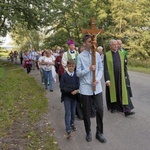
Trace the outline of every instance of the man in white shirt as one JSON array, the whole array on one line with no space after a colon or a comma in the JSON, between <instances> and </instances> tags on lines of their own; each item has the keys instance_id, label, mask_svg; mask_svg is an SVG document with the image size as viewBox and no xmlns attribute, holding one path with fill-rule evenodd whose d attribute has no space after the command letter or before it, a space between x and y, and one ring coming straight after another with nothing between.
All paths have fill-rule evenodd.
<instances>
[{"instance_id":1,"label":"man in white shirt","mask_svg":"<svg viewBox=\"0 0 150 150\"><path fill-rule=\"evenodd\" d=\"M105 137L103 135L103 103L102 88L101 81L103 74L103 66L102 61L99 54L97 52L95 53L96 59L96 65L92 65L92 56L91 52L92 48L92 36L90 35L84 35L83 39L83 43L85 47L85 50L81 53L79 54L77 63L76 72L77 76L79 77L80 83L79 91L81 95L82 107L83 113L83 117L86 134L86 140L87 142L91 142L92 140L91 125L90 116L90 111L91 101L94 103L96 111L96 139L103 143L107 142L106 141ZM95 69L95 80L93 83L93 78L92 73ZM93 87L97 88L95 89L97 90L93 91Z\"/></svg>"}]
</instances>

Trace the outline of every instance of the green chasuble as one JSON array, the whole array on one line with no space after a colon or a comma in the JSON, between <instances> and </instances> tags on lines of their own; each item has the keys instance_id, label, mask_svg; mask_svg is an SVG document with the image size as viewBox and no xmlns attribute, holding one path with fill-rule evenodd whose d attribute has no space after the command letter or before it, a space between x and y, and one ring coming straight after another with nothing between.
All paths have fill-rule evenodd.
<instances>
[{"instance_id":1,"label":"green chasuble","mask_svg":"<svg viewBox=\"0 0 150 150\"><path fill-rule=\"evenodd\" d=\"M109 75L110 79L110 99L111 103L117 102L116 91L115 84L114 69L113 61L112 52L110 51L106 53L106 59L108 70ZM124 65L124 55L121 51L117 51L119 52L121 67L121 78L122 94L122 104L124 105L128 105L128 97L126 84L125 80Z\"/></svg>"},{"instance_id":2,"label":"green chasuble","mask_svg":"<svg viewBox=\"0 0 150 150\"><path fill-rule=\"evenodd\" d=\"M75 64L77 64L77 59L78 53L79 52L75 51ZM72 59L72 57L70 53L68 52L70 51L67 51L67 55L68 59Z\"/></svg>"},{"instance_id":3,"label":"green chasuble","mask_svg":"<svg viewBox=\"0 0 150 150\"><path fill-rule=\"evenodd\" d=\"M125 57L126 60L127 58L127 54L126 50L122 49L121 50L123 53Z\"/></svg>"}]
</instances>

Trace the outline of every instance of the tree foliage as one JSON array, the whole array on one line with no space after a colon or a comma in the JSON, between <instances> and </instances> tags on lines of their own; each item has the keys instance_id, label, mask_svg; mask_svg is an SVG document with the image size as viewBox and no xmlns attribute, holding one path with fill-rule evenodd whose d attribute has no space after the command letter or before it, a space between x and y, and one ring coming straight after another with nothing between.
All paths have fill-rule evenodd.
<instances>
[{"instance_id":1,"label":"tree foliage","mask_svg":"<svg viewBox=\"0 0 150 150\"><path fill-rule=\"evenodd\" d=\"M32 49L39 50L41 45L42 45L43 37L44 39L44 34L41 34L43 33L36 31L38 30L28 30L27 26L24 25L23 27L22 24L16 24L13 29L11 33L12 38L13 38L17 45L19 45L21 51L22 50L28 50Z\"/></svg>"},{"instance_id":2,"label":"tree foliage","mask_svg":"<svg viewBox=\"0 0 150 150\"><path fill-rule=\"evenodd\" d=\"M0 25L0 32L4 33L13 27L17 23L19 22L29 30L37 29L41 30L45 32L46 36L44 43L46 49L47 48L55 47L56 45L65 46L68 39L73 38L78 46L82 43L81 39L82 35L81 30L83 28L89 28L89 22L91 17L95 17L97 28L104 29L104 33L98 36L98 45L102 45L107 51L108 46L108 42L111 38L120 39L123 41L124 46L128 51L129 56L140 57L141 59L145 59L149 58L150 54L150 47L149 45L150 41L150 37L149 33L150 29L150 1L144 0L121 0L123 1L117 0L60 0L37 0L39 1L33 0L12 0L1 0L0 7L3 9L0 9L1 14Z\"/></svg>"},{"instance_id":3,"label":"tree foliage","mask_svg":"<svg viewBox=\"0 0 150 150\"><path fill-rule=\"evenodd\" d=\"M0 34L1 36L5 36L9 30L10 31L13 28L16 23L27 24L27 28L30 29L39 29L40 25L44 24L43 23L43 18L47 15L49 10L48 7L51 4L49 0L1 0L0 3Z\"/></svg>"}]
</instances>

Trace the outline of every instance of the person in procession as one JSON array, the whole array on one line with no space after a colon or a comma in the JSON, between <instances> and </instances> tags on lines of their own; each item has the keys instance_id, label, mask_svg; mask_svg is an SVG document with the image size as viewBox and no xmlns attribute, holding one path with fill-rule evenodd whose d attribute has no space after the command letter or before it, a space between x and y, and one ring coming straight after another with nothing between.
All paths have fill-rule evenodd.
<instances>
[{"instance_id":1,"label":"person in procession","mask_svg":"<svg viewBox=\"0 0 150 150\"><path fill-rule=\"evenodd\" d=\"M64 69L61 62L62 62L62 58L64 51L65 50L60 50L59 52L59 56L56 57L55 64L56 71L58 75L59 81L60 82L62 74L64 73Z\"/></svg>"},{"instance_id":2,"label":"person in procession","mask_svg":"<svg viewBox=\"0 0 150 150\"><path fill-rule=\"evenodd\" d=\"M79 54L77 62L76 73L79 78L80 82L79 93L80 91L83 111L83 117L86 134L86 141L88 142L92 141L91 125L90 116L90 111L91 99L95 105L96 115L96 125L97 123L96 130L96 139L103 143L107 142L106 141L105 137L103 135L103 103L102 88L101 81L103 74L103 64L101 60L100 56L98 52L96 52L96 65L92 65L92 53L91 55L92 49L92 39L91 35L87 35L89 34L83 36L83 43L85 47L85 50L81 53ZM93 79L92 72L95 71L96 73L96 79L93 83ZM97 90L93 91L93 87L97 88L95 89Z\"/></svg>"},{"instance_id":3,"label":"person in procession","mask_svg":"<svg viewBox=\"0 0 150 150\"><path fill-rule=\"evenodd\" d=\"M123 52L125 58L125 62L127 65L127 54L126 49L125 51L122 47L122 42L119 38L117 41L118 47L118 51L119 49L122 53Z\"/></svg>"},{"instance_id":4,"label":"person in procession","mask_svg":"<svg viewBox=\"0 0 150 150\"><path fill-rule=\"evenodd\" d=\"M125 63L126 67L125 65L126 69L125 67L126 71L126 79L127 87L130 97L134 96L132 95L132 91L130 83L130 79L127 68L128 60L127 55L127 51L122 48L122 42L119 38L117 41L118 46L118 50L122 52L123 52L125 59Z\"/></svg>"},{"instance_id":5,"label":"person in procession","mask_svg":"<svg viewBox=\"0 0 150 150\"><path fill-rule=\"evenodd\" d=\"M23 61L23 57L24 53L22 50L19 52L20 63L22 66Z\"/></svg>"},{"instance_id":6,"label":"person in procession","mask_svg":"<svg viewBox=\"0 0 150 150\"><path fill-rule=\"evenodd\" d=\"M55 57L53 56L51 51L49 50L47 50L45 55L42 59L40 65L41 63L43 71L44 81L45 88L47 91L48 87L48 82L49 84L49 88L50 92L53 92L53 81L52 70L52 66L54 66L55 62Z\"/></svg>"},{"instance_id":7,"label":"person in procession","mask_svg":"<svg viewBox=\"0 0 150 150\"><path fill-rule=\"evenodd\" d=\"M62 65L64 68L66 72L67 70L67 61L70 59L74 59L76 64L77 60L77 58L79 53L75 50L75 43L73 39L71 39L67 42L68 46L68 51L64 52L62 58Z\"/></svg>"},{"instance_id":8,"label":"person in procession","mask_svg":"<svg viewBox=\"0 0 150 150\"><path fill-rule=\"evenodd\" d=\"M75 125L75 120L76 108L76 104L77 96L79 89L79 79L74 71L75 67L75 63L73 59L69 59L67 62L67 66L68 70L62 75L60 82L60 87L62 94L62 102L64 102L65 114L65 122L67 137L70 137L71 135L71 131L76 131L77 129Z\"/></svg>"},{"instance_id":9,"label":"person in procession","mask_svg":"<svg viewBox=\"0 0 150 150\"><path fill-rule=\"evenodd\" d=\"M46 51L44 50L38 60L38 67L40 72L41 78L41 83L44 84L44 80L43 69L42 61L45 55L46 55Z\"/></svg>"},{"instance_id":10,"label":"person in procession","mask_svg":"<svg viewBox=\"0 0 150 150\"><path fill-rule=\"evenodd\" d=\"M36 66L37 55L38 55L36 51L33 49L32 49L29 54L30 58L32 61L32 69L35 70Z\"/></svg>"},{"instance_id":11,"label":"person in procession","mask_svg":"<svg viewBox=\"0 0 150 150\"><path fill-rule=\"evenodd\" d=\"M129 92L127 88L126 78L127 74L126 66L125 62L125 58L124 54L120 51L118 51L118 45L117 41L113 39L112 41L111 39L109 43L110 51L107 52L104 57L104 76L106 84L106 96L107 108L112 112L110 113L114 113L117 111L123 112L125 116L135 115L135 112L131 111L134 107L131 101Z\"/></svg>"},{"instance_id":12,"label":"person in procession","mask_svg":"<svg viewBox=\"0 0 150 150\"><path fill-rule=\"evenodd\" d=\"M26 68L28 74L29 73L31 72L32 62L30 58L29 53L26 51L23 57L24 63L24 68Z\"/></svg>"},{"instance_id":13,"label":"person in procession","mask_svg":"<svg viewBox=\"0 0 150 150\"><path fill-rule=\"evenodd\" d=\"M83 45L82 45L78 47L78 49L79 55L83 50L84 52L84 48L85 49Z\"/></svg>"},{"instance_id":14,"label":"person in procession","mask_svg":"<svg viewBox=\"0 0 150 150\"><path fill-rule=\"evenodd\" d=\"M103 63L104 59L103 48L102 46L98 46L97 49L97 51L100 55Z\"/></svg>"}]
</instances>

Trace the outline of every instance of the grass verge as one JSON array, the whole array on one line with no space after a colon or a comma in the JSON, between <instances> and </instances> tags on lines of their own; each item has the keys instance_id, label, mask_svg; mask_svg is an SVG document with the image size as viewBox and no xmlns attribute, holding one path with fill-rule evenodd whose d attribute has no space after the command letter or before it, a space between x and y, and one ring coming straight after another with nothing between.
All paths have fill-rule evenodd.
<instances>
[{"instance_id":1,"label":"grass verge","mask_svg":"<svg viewBox=\"0 0 150 150\"><path fill-rule=\"evenodd\" d=\"M150 74L150 68L137 67L129 66L128 65L128 70L138 72L149 74Z\"/></svg>"},{"instance_id":2,"label":"grass verge","mask_svg":"<svg viewBox=\"0 0 150 150\"><path fill-rule=\"evenodd\" d=\"M9 52L0 52L0 57L6 58L9 57Z\"/></svg>"},{"instance_id":3,"label":"grass verge","mask_svg":"<svg viewBox=\"0 0 150 150\"><path fill-rule=\"evenodd\" d=\"M47 150L45 149L52 150L58 150L58 146L54 138L54 130L47 122L47 120L43 120L44 115L46 114L48 102L44 95L44 90L40 87L38 85L34 78L25 73L22 69L7 62L0 61L0 138L0 149L22 149L31 150L36 149Z\"/></svg>"}]
</instances>

